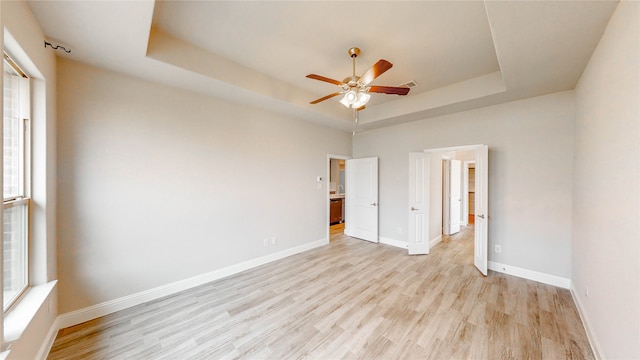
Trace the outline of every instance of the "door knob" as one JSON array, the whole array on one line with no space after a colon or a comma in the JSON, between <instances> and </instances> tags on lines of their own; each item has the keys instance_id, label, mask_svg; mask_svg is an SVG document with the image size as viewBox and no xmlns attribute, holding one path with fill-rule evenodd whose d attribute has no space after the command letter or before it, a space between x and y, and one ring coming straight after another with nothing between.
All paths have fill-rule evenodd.
<instances>
[{"instance_id":1,"label":"door knob","mask_svg":"<svg viewBox=\"0 0 640 360\"><path fill-rule=\"evenodd\" d=\"M411 207L411 211L415 211L420 209L414 208L416 207Z\"/></svg>"},{"instance_id":2,"label":"door knob","mask_svg":"<svg viewBox=\"0 0 640 360\"><path fill-rule=\"evenodd\" d=\"M375 203L369 204L372 206L376 206L378 205L374 202Z\"/></svg>"},{"instance_id":3,"label":"door knob","mask_svg":"<svg viewBox=\"0 0 640 360\"><path fill-rule=\"evenodd\" d=\"M483 219L486 217L482 214L476 216L480 217L479 218Z\"/></svg>"}]
</instances>

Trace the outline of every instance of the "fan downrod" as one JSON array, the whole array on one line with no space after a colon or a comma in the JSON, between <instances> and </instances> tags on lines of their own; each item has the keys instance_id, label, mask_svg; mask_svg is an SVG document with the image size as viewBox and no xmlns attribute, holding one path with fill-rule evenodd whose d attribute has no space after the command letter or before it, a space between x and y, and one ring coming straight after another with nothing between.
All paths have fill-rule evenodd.
<instances>
[{"instance_id":1,"label":"fan downrod","mask_svg":"<svg viewBox=\"0 0 640 360\"><path fill-rule=\"evenodd\" d=\"M356 58L360 53L360 49L357 47L353 47L348 50L348 52L349 56L353 59L352 64L353 69L352 76L348 77L343 80L343 83L347 85L348 86L343 88L346 90L350 90L348 89L358 86L358 81L361 77L356 76L355 70L356 62Z\"/></svg>"}]
</instances>

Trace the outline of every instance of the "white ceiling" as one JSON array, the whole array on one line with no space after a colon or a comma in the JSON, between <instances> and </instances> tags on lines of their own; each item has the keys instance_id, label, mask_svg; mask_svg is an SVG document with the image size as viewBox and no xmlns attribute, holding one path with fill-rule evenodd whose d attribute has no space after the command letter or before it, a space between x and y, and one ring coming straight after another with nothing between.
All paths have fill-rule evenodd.
<instances>
[{"instance_id":1,"label":"white ceiling","mask_svg":"<svg viewBox=\"0 0 640 360\"><path fill-rule=\"evenodd\" d=\"M59 51L57 55L146 79L280 112L343 129L351 129L352 114L334 98L313 106L307 102L338 90L334 85L305 78L306 74L313 73L340 80L352 74L352 63L346 51L354 45L363 51L357 59L356 71L359 75L380 58L394 63L393 68L375 80L372 84L394 86L413 80L419 84L406 96L375 94L365 110L360 113L360 128L369 129L574 88L617 5L617 1L467 1L342 1L28 1L29 5L42 27L47 39L72 48L71 55Z\"/></svg>"}]
</instances>

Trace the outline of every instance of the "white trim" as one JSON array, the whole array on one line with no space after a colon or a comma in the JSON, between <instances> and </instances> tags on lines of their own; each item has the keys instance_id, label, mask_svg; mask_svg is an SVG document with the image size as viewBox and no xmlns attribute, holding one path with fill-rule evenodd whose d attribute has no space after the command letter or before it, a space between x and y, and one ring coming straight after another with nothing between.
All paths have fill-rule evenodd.
<instances>
[{"instance_id":1,"label":"white trim","mask_svg":"<svg viewBox=\"0 0 640 360\"><path fill-rule=\"evenodd\" d=\"M590 321L586 314L587 313L579 295L580 293L575 287L575 283L572 281L570 285L570 291L573 299L576 306L590 345L594 354L595 359L599 360L604 358L600 355L603 354L601 346L595 334L596 334Z\"/></svg>"},{"instance_id":2,"label":"white trim","mask_svg":"<svg viewBox=\"0 0 640 360\"><path fill-rule=\"evenodd\" d=\"M49 306L47 302L51 301L51 295L57 285L57 280L52 281L44 284L28 287L21 299L17 302L12 309L5 314L4 319L4 327L3 331L4 335L3 344L5 346L19 340L29 325L38 314L38 311L45 306Z\"/></svg>"},{"instance_id":3,"label":"white trim","mask_svg":"<svg viewBox=\"0 0 640 360\"><path fill-rule=\"evenodd\" d=\"M425 149L424 152L436 153L443 152L450 152L455 151L453 152L462 151L477 150L480 146L484 146L481 144L476 144L474 145L469 145L455 146L439 148L435 148Z\"/></svg>"},{"instance_id":4,"label":"white trim","mask_svg":"<svg viewBox=\"0 0 640 360\"><path fill-rule=\"evenodd\" d=\"M58 319L59 328L65 328L141 304L186 290L217 280L299 253L329 244L329 240L326 238L288 249L217 270L199 275L119 298L60 315Z\"/></svg>"},{"instance_id":5,"label":"white trim","mask_svg":"<svg viewBox=\"0 0 640 360\"><path fill-rule=\"evenodd\" d=\"M442 176L442 224L443 222L442 233L445 235L454 235L451 231L451 213L450 209L451 205L451 159L447 156L443 155L441 160Z\"/></svg>"},{"instance_id":6,"label":"white trim","mask_svg":"<svg viewBox=\"0 0 640 360\"><path fill-rule=\"evenodd\" d=\"M378 237L379 243L396 247L404 249L408 249L408 244L407 242L385 237Z\"/></svg>"},{"instance_id":7,"label":"white trim","mask_svg":"<svg viewBox=\"0 0 640 360\"><path fill-rule=\"evenodd\" d=\"M394 239L385 237L379 237L379 243L396 247L404 249L408 249L408 243L404 241ZM442 241L442 235L440 235L430 240L429 245L430 249L431 248L437 244Z\"/></svg>"},{"instance_id":8,"label":"white trim","mask_svg":"<svg viewBox=\"0 0 640 360\"><path fill-rule=\"evenodd\" d=\"M56 338L59 328L60 330L59 323L59 315L51 325L49 330L35 358L37 360L46 360L54 342Z\"/></svg>"},{"instance_id":9,"label":"white trim","mask_svg":"<svg viewBox=\"0 0 640 360\"><path fill-rule=\"evenodd\" d=\"M433 247L442 241L442 234L441 234L430 240L429 245L431 249Z\"/></svg>"},{"instance_id":10,"label":"white trim","mask_svg":"<svg viewBox=\"0 0 640 360\"><path fill-rule=\"evenodd\" d=\"M498 272L534 281L567 289L569 289L571 283L570 279L526 269L508 265L490 261L488 261L488 269Z\"/></svg>"}]
</instances>

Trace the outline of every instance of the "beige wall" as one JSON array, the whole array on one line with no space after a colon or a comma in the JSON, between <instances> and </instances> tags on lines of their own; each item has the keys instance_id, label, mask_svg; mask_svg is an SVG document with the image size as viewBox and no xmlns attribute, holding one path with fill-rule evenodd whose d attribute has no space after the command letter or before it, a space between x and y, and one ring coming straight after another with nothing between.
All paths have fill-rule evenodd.
<instances>
[{"instance_id":1,"label":"beige wall","mask_svg":"<svg viewBox=\"0 0 640 360\"><path fill-rule=\"evenodd\" d=\"M407 242L407 230L398 235L397 228L407 229L408 219L406 208L408 201L408 152L427 149L479 144L489 145L489 249L495 244L502 244L502 254L490 251L488 260L565 278L570 278L572 177L574 106L574 93L569 91L398 125L357 134L354 139L353 157L379 156L380 212L380 236Z\"/></svg>"},{"instance_id":2,"label":"beige wall","mask_svg":"<svg viewBox=\"0 0 640 360\"><path fill-rule=\"evenodd\" d=\"M325 238L327 231L327 178L322 189L317 189L317 176L327 177L327 154L351 154L351 134L312 124L301 119L295 119L144 81L70 61L58 60L59 174L59 248L58 255L60 310L65 313L247 261ZM265 247L262 239L276 236L277 244Z\"/></svg>"},{"instance_id":3,"label":"beige wall","mask_svg":"<svg viewBox=\"0 0 640 360\"><path fill-rule=\"evenodd\" d=\"M45 284L56 279L56 96L55 54L50 50L43 47L44 35L39 25L27 6L23 1L0 1L1 25L3 32L2 50L8 52L31 78L32 106L31 118L32 140L32 200L30 210L30 271L29 278L30 284L36 286ZM35 314L29 319L23 319L14 312L11 320L12 334L5 330L7 336L18 336L20 332L15 329L25 327L18 339L12 343L8 359L30 359L35 358L57 315L57 295L55 288L42 299L31 291L27 292L22 310Z\"/></svg>"},{"instance_id":4,"label":"beige wall","mask_svg":"<svg viewBox=\"0 0 640 360\"><path fill-rule=\"evenodd\" d=\"M596 348L603 359L640 359L640 179L639 175L640 165L640 3L636 1L621 1L576 88L576 125L573 223L572 284ZM586 286L590 289L585 297Z\"/></svg>"}]
</instances>

